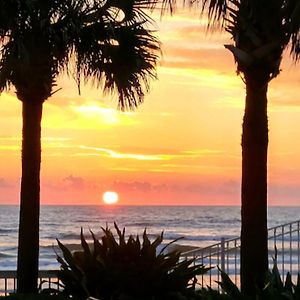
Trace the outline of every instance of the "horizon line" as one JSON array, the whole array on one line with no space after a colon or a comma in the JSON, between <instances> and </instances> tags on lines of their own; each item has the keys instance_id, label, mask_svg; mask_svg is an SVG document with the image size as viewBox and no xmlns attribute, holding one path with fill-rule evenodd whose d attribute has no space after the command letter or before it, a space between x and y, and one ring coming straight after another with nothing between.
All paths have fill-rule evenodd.
<instances>
[{"instance_id":1,"label":"horizon line","mask_svg":"<svg viewBox=\"0 0 300 300\"><path fill-rule=\"evenodd\" d=\"M161 204L163 205L157 204L113 204L109 205L105 204L41 204L41 206L79 206L77 207L86 206L90 206L105 207L109 208L116 207L196 207L194 206L201 207L241 207L241 205L231 204L218 205L212 204L205 204L207 205L201 204ZM299 205L273 205L271 204L267 206L270 207L300 207L300 203ZM20 204L10 204L0 203L0 206L20 206Z\"/></svg>"}]
</instances>

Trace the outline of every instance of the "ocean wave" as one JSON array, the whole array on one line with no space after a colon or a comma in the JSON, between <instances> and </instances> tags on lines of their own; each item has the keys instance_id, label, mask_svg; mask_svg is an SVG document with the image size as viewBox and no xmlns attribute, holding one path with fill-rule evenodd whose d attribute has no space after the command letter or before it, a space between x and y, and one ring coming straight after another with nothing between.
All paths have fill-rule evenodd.
<instances>
[{"instance_id":1,"label":"ocean wave","mask_svg":"<svg viewBox=\"0 0 300 300\"><path fill-rule=\"evenodd\" d=\"M2 229L4 228L0 229L0 234L15 233L17 233L17 228L10 228L6 229L8 228L4 229Z\"/></svg>"},{"instance_id":2,"label":"ocean wave","mask_svg":"<svg viewBox=\"0 0 300 300\"><path fill-rule=\"evenodd\" d=\"M58 244L52 244L50 245L46 245L40 246L40 253L54 253L60 251ZM76 250L81 249L81 244L79 243L64 243L63 241L63 245L70 249L72 252L72 250Z\"/></svg>"},{"instance_id":3,"label":"ocean wave","mask_svg":"<svg viewBox=\"0 0 300 300\"><path fill-rule=\"evenodd\" d=\"M49 244L40 245L40 251L46 250L48 251L49 249L53 249L53 250L57 248L58 248L58 244L55 242L57 241L53 242L55 243Z\"/></svg>"},{"instance_id":4,"label":"ocean wave","mask_svg":"<svg viewBox=\"0 0 300 300\"><path fill-rule=\"evenodd\" d=\"M149 221L138 222L134 222L126 223L123 225L127 228L134 227L141 227L141 231L142 230L152 227L150 228L156 227L160 228L161 227L165 227L166 223L151 221L153 220L149 220Z\"/></svg>"},{"instance_id":5,"label":"ocean wave","mask_svg":"<svg viewBox=\"0 0 300 300\"><path fill-rule=\"evenodd\" d=\"M135 226L139 227L146 228L150 226L155 226L153 225L157 226L157 224L155 224L152 222L129 222L131 223L127 223L123 226L128 227L133 227Z\"/></svg>"},{"instance_id":6,"label":"ocean wave","mask_svg":"<svg viewBox=\"0 0 300 300\"><path fill-rule=\"evenodd\" d=\"M61 233L57 234L55 238L56 238L60 240L73 240L76 239L74 240L78 239L79 241L80 237L80 233Z\"/></svg>"},{"instance_id":7,"label":"ocean wave","mask_svg":"<svg viewBox=\"0 0 300 300\"><path fill-rule=\"evenodd\" d=\"M0 252L0 259L5 258L14 257L16 256L12 254L4 253Z\"/></svg>"},{"instance_id":8,"label":"ocean wave","mask_svg":"<svg viewBox=\"0 0 300 300\"><path fill-rule=\"evenodd\" d=\"M78 218L80 219L76 219L75 218L74 223L89 223L89 224L94 221L88 218Z\"/></svg>"},{"instance_id":9,"label":"ocean wave","mask_svg":"<svg viewBox=\"0 0 300 300\"><path fill-rule=\"evenodd\" d=\"M12 252L18 251L17 250L17 245L13 246L8 246L8 247L4 245L2 245L1 248L0 247L2 253L5 252L5 253L13 251Z\"/></svg>"},{"instance_id":10,"label":"ocean wave","mask_svg":"<svg viewBox=\"0 0 300 300\"><path fill-rule=\"evenodd\" d=\"M231 235L218 235L214 236L208 235L199 235L195 236L191 235L182 235L174 233L164 233L164 239L169 240L174 240L179 239L183 241L221 241L222 238L229 239L235 238L237 236Z\"/></svg>"}]
</instances>

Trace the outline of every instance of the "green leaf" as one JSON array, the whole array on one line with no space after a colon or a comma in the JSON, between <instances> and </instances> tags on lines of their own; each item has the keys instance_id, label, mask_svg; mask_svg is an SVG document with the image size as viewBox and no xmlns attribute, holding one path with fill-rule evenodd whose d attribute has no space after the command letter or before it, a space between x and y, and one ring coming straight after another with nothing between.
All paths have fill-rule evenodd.
<instances>
[{"instance_id":1,"label":"green leaf","mask_svg":"<svg viewBox=\"0 0 300 300\"><path fill-rule=\"evenodd\" d=\"M221 288L230 296L234 299L237 300L242 299L242 295L237 286L234 284L226 273L219 269L219 270L221 273L221 278L222 280L220 284Z\"/></svg>"},{"instance_id":2,"label":"green leaf","mask_svg":"<svg viewBox=\"0 0 300 300\"><path fill-rule=\"evenodd\" d=\"M291 274L288 272L286 276L286 280L285 282L284 289L292 293L293 291L294 286L292 282Z\"/></svg>"},{"instance_id":3,"label":"green leaf","mask_svg":"<svg viewBox=\"0 0 300 300\"><path fill-rule=\"evenodd\" d=\"M64 258L66 262L70 268L71 269L76 272L80 272L79 268L77 266L72 254L68 248L66 247L57 239L58 244L60 248L62 251Z\"/></svg>"},{"instance_id":4,"label":"green leaf","mask_svg":"<svg viewBox=\"0 0 300 300\"><path fill-rule=\"evenodd\" d=\"M272 283L274 286L275 287L279 290L283 290L284 285L281 278L277 265L276 261L275 259L274 264L272 271Z\"/></svg>"},{"instance_id":5,"label":"green leaf","mask_svg":"<svg viewBox=\"0 0 300 300\"><path fill-rule=\"evenodd\" d=\"M90 248L84 237L83 233L83 229L81 227L81 234L80 234L82 249L83 247L84 254L87 260L88 259L89 259L91 255L91 253Z\"/></svg>"}]
</instances>

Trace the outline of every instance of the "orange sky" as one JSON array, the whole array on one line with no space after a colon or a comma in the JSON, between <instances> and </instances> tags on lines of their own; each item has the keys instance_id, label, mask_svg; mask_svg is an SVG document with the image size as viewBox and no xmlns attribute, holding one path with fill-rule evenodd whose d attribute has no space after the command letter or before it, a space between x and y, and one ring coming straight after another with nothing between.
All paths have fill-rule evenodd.
<instances>
[{"instance_id":1,"label":"orange sky","mask_svg":"<svg viewBox=\"0 0 300 300\"><path fill-rule=\"evenodd\" d=\"M196 13L181 13L158 22L159 35L163 43L163 56L158 69L159 80L152 83L151 91L145 98L145 102L136 112L121 113L116 110L116 97L103 96L101 92L89 87L83 88L81 97L77 93L76 85L72 80L62 76L57 85L63 88L44 104L43 127L43 142L41 184L41 203L46 204L101 204L102 193L107 190L117 191L120 196L119 204L153 204L238 205L240 200L241 149L240 144L245 88L240 78L236 76L232 55L222 45L231 41L226 34L205 34L205 26ZM269 203L275 205L300 205L300 144L299 140L300 120L299 72L289 59L285 56L281 75L270 83L269 96L269 115L270 135L269 158ZM20 161L21 105L12 91L0 96L0 183L0 204L18 204L21 165Z\"/></svg>"}]
</instances>

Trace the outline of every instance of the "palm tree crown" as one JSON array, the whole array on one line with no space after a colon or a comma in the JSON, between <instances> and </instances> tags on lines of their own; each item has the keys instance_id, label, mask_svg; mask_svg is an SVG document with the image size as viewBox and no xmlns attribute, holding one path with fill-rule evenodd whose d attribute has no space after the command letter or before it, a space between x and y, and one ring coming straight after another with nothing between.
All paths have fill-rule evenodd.
<instances>
[{"instance_id":1,"label":"palm tree crown","mask_svg":"<svg viewBox=\"0 0 300 300\"><path fill-rule=\"evenodd\" d=\"M143 99L144 93L149 87L149 78L156 78L155 65L158 57L159 43L152 31L148 29L151 19L141 10L151 4L151 0L120 1L110 0L8 0L0 0L0 40L2 48L0 63L0 90L2 91L12 85L16 88L18 98L22 101L43 101L50 97L53 92L57 75L64 70L76 79L79 87L81 79L85 81L91 80L106 91L117 91L119 95L119 104L122 109L136 107Z\"/></svg>"},{"instance_id":2,"label":"palm tree crown","mask_svg":"<svg viewBox=\"0 0 300 300\"><path fill-rule=\"evenodd\" d=\"M269 80L275 77L279 74L283 50L290 46L290 53L295 60L299 59L300 49L300 35L299 31L300 25L300 1L296 0L207 0L202 1L203 9L208 9L208 19L210 25L221 25L224 29L230 33L234 41L234 45L225 45L233 54L237 63L237 71L243 73L260 68L262 68L269 72Z\"/></svg>"}]
</instances>

